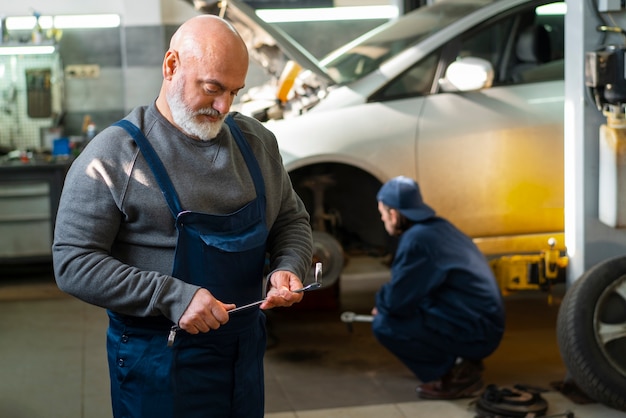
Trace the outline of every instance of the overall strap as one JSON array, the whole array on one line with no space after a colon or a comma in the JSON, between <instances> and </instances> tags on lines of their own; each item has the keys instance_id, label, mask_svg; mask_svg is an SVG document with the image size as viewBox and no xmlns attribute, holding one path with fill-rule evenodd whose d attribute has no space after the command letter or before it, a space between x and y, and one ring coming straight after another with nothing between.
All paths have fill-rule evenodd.
<instances>
[{"instance_id":1,"label":"overall strap","mask_svg":"<svg viewBox=\"0 0 626 418\"><path fill-rule=\"evenodd\" d=\"M251 149L242 132L231 115L228 115L225 121L229 127L234 138L243 156L251 175L258 197L265 197L265 185L260 167Z\"/></svg>"},{"instance_id":2,"label":"overall strap","mask_svg":"<svg viewBox=\"0 0 626 418\"><path fill-rule=\"evenodd\" d=\"M145 136L137 126L128 120L120 120L112 125L121 127L127 131L134 139L152 171L161 190L166 200L170 210L175 219L183 211L180 202L179 198L162 162Z\"/></svg>"},{"instance_id":3,"label":"overall strap","mask_svg":"<svg viewBox=\"0 0 626 418\"><path fill-rule=\"evenodd\" d=\"M154 175L166 200L172 214L176 218L183 210L179 198L162 162L149 142L141 130L130 121L123 119L113 124L126 130L133 138L139 147ZM261 171L257 161L249 145L245 139L243 134L230 114L225 120L229 127L242 154L250 172L258 196L265 196L265 187Z\"/></svg>"}]
</instances>

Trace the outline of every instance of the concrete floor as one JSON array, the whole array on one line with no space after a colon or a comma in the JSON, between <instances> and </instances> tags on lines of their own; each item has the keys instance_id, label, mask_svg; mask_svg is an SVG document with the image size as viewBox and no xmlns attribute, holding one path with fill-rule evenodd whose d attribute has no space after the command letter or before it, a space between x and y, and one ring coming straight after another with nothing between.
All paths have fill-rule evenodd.
<instances>
[{"instance_id":1,"label":"concrete floor","mask_svg":"<svg viewBox=\"0 0 626 418\"><path fill-rule=\"evenodd\" d=\"M471 418L475 416L472 399L453 401L423 401L416 397L415 388L419 382L408 370L376 342L367 323L355 323L351 332L340 320L340 312L348 310L368 315L377 288L386 279L387 273L369 260L352 260L349 271L341 280L341 306L335 306L325 293L307 294L308 302L296 308L276 310L267 314L273 342L266 353L266 418L403 417ZM13 277L3 273L0 286L0 418L102 418L111 417L105 351L106 314L102 309L85 304L59 292L50 273L40 273L32 277ZM500 348L486 360L485 383L506 386L524 384L546 390L541 394L549 403L548 415L572 412L576 418L626 418L626 414L597 403L577 404L552 388L551 383L563 381L566 371L558 351L555 329L559 295L557 290L555 305L548 305L546 293L528 292L507 296L507 330Z\"/></svg>"}]
</instances>

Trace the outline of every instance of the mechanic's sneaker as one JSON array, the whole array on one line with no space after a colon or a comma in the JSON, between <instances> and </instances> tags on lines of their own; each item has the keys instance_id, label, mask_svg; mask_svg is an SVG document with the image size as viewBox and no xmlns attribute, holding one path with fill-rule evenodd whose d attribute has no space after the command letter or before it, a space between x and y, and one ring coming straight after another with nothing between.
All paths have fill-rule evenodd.
<instances>
[{"instance_id":1,"label":"mechanic's sneaker","mask_svg":"<svg viewBox=\"0 0 626 418\"><path fill-rule=\"evenodd\" d=\"M457 364L439 380L431 382L425 383L417 387L417 393L420 398L426 399L447 400L471 397L475 396L482 387L483 383L481 377L481 373L483 369L482 362L472 362L464 360Z\"/></svg>"}]
</instances>

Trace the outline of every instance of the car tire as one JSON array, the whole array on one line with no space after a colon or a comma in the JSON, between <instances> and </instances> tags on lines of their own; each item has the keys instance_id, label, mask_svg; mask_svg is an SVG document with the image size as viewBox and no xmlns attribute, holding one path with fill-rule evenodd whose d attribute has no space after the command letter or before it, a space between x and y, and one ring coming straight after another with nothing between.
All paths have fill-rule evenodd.
<instances>
[{"instance_id":1,"label":"car tire","mask_svg":"<svg viewBox=\"0 0 626 418\"><path fill-rule=\"evenodd\" d=\"M616 409L626 411L626 335L626 257L620 256L605 261L593 267L571 285L567 291L559 310L557 322L557 339L562 358L576 385L594 400Z\"/></svg>"}]
</instances>

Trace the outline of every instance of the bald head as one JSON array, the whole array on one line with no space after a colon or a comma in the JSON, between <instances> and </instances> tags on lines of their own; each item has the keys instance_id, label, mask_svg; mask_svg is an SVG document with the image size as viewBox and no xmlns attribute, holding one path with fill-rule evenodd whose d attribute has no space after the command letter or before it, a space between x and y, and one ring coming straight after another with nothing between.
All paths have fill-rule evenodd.
<instances>
[{"instance_id":1,"label":"bald head","mask_svg":"<svg viewBox=\"0 0 626 418\"><path fill-rule=\"evenodd\" d=\"M170 43L170 48L182 52L188 53L195 57L199 57L204 53L209 52L217 45L223 44L235 48L231 53L242 53L247 55L247 50L244 42L233 26L222 18L212 15L201 15L190 19L181 25L172 37Z\"/></svg>"},{"instance_id":2,"label":"bald head","mask_svg":"<svg viewBox=\"0 0 626 418\"><path fill-rule=\"evenodd\" d=\"M248 68L248 53L244 41L231 24L219 17L212 15L200 15L189 20L180 26L173 36L163 62L163 84L156 105L160 112L174 125L189 136L202 139L209 139L217 135L224 117L228 112L237 93L243 88Z\"/></svg>"}]
</instances>

